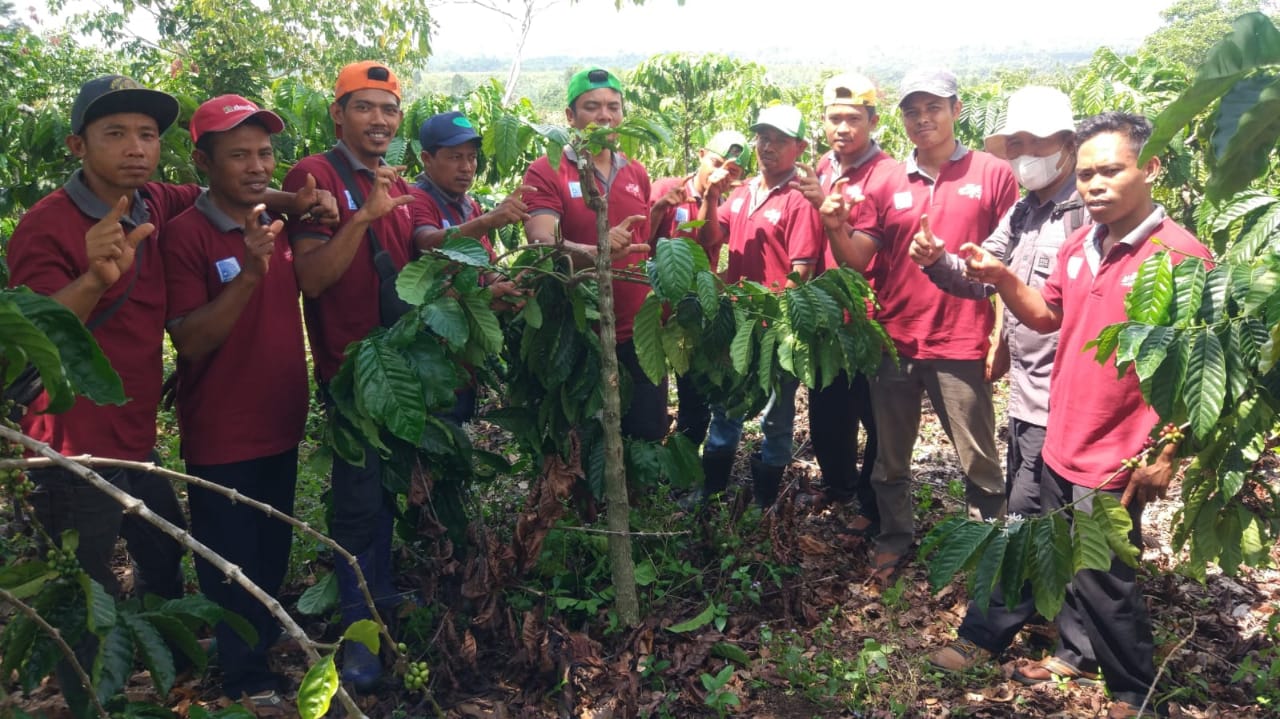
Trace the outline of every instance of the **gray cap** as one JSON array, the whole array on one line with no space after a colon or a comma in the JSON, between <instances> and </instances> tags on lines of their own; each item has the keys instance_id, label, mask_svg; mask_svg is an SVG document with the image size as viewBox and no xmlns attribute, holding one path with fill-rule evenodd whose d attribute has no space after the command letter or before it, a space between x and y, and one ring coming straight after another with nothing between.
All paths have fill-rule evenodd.
<instances>
[{"instance_id":1,"label":"gray cap","mask_svg":"<svg viewBox=\"0 0 1280 719\"><path fill-rule=\"evenodd\" d=\"M899 105L913 93L922 92L939 97L947 98L958 96L958 83L955 75L946 69L938 68L918 68L907 73L901 84Z\"/></svg>"}]
</instances>

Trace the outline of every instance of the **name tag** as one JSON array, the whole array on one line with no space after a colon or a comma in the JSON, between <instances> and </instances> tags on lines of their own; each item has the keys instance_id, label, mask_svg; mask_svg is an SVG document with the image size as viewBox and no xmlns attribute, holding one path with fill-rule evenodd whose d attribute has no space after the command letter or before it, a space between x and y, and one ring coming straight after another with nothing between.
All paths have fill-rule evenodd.
<instances>
[{"instance_id":1,"label":"name tag","mask_svg":"<svg viewBox=\"0 0 1280 719\"><path fill-rule=\"evenodd\" d=\"M447 229L451 227L452 227L450 221L446 219L441 219L442 225L442 229Z\"/></svg>"},{"instance_id":2,"label":"name tag","mask_svg":"<svg viewBox=\"0 0 1280 719\"><path fill-rule=\"evenodd\" d=\"M570 196L573 198L581 198L582 194L581 183L577 181L571 181L567 183Z\"/></svg>"},{"instance_id":3,"label":"name tag","mask_svg":"<svg viewBox=\"0 0 1280 719\"><path fill-rule=\"evenodd\" d=\"M354 199L349 190L343 190L346 200L348 209L352 211L358 210L358 207Z\"/></svg>"},{"instance_id":4,"label":"name tag","mask_svg":"<svg viewBox=\"0 0 1280 719\"><path fill-rule=\"evenodd\" d=\"M675 213L675 221L678 223L683 223L689 221L690 214L687 207L677 207Z\"/></svg>"},{"instance_id":5,"label":"name tag","mask_svg":"<svg viewBox=\"0 0 1280 719\"><path fill-rule=\"evenodd\" d=\"M215 262L215 267L222 283L227 283L234 279L241 272L241 268L236 257L228 257Z\"/></svg>"},{"instance_id":6,"label":"name tag","mask_svg":"<svg viewBox=\"0 0 1280 719\"><path fill-rule=\"evenodd\" d=\"M730 207L730 212L736 214L741 210L744 200L744 199L740 197L733 200Z\"/></svg>"},{"instance_id":7,"label":"name tag","mask_svg":"<svg viewBox=\"0 0 1280 719\"><path fill-rule=\"evenodd\" d=\"M1047 255L1041 255L1037 258L1036 265L1037 270L1049 270L1051 262L1051 257Z\"/></svg>"},{"instance_id":8,"label":"name tag","mask_svg":"<svg viewBox=\"0 0 1280 719\"><path fill-rule=\"evenodd\" d=\"M912 194L908 191L904 192L899 192L894 194L894 203L895 209L902 210L910 209L913 204L913 199Z\"/></svg>"}]
</instances>

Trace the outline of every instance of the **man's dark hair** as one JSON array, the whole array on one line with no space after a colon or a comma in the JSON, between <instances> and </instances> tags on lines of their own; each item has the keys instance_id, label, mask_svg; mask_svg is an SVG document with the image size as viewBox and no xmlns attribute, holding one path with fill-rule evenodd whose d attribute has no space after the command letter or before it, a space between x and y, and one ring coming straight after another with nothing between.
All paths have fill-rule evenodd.
<instances>
[{"instance_id":1,"label":"man's dark hair","mask_svg":"<svg viewBox=\"0 0 1280 719\"><path fill-rule=\"evenodd\" d=\"M217 136L224 134L224 132L206 132L200 136L195 144L195 148L203 153L212 160L213 154L214 142ZM265 130L270 134L270 130L262 119L258 117L250 117L238 126L250 125L259 127Z\"/></svg>"},{"instance_id":2,"label":"man's dark hair","mask_svg":"<svg viewBox=\"0 0 1280 719\"><path fill-rule=\"evenodd\" d=\"M1117 133L1127 138L1135 154L1141 154L1142 150L1152 133L1152 124L1145 116L1119 111L1109 111L1083 119L1076 132L1076 142L1077 148L1088 140L1103 133Z\"/></svg>"}]
</instances>

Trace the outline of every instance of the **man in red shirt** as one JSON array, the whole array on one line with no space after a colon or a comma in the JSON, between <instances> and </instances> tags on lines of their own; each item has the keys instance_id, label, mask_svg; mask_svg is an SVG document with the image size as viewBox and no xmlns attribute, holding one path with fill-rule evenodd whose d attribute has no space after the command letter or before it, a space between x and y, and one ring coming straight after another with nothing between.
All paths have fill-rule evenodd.
<instances>
[{"instance_id":1,"label":"man in red shirt","mask_svg":"<svg viewBox=\"0 0 1280 719\"><path fill-rule=\"evenodd\" d=\"M1151 186L1161 166L1157 156L1140 166L1137 159L1152 130L1146 117L1111 111L1083 121L1076 132L1079 144L1076 172L1077 188L1096 224L1079 230L1063 244L1056 266L1041 291L1028 287L997 257L972 242L961 248L971 278L994 285L1010 310L1027 326L1042 332L1059 331L1059 347L1051 375L1049 413L1044 445L1041 499L1044 512L1053 512L1074 501L1074 511L1090 512L1096 491L1111 495L1128 508L1133 525L1129 540L1141 548L1141 517L1145 503L1164 496L1175 471L1175 444L1166 444L1151 463L1129 471L1121 463L1140 454L1160 419L1144 398L1132 367L1118 380L1113 358L1100 365L1084 347L1108 325L1127 320L1124 303L1142 261L1165 248L1175 263L1189 257L1210 259L1210 252L1187 231L1173 223L1151 197ZM1134 569L1114 557L1109 571L1081 570L1067 587L1067 601L1078 607L1114 703L1108 715L1112 719L1136 716L1155 679L1151 623Z\"/></svg>"},{"instance_id":2,"label":"man in red shirt","mask_svg":"<svg viewBox=\"0 0 1280 719\"><path fill-rule=\"evenodd\" d=\"M851 380L843 374L826 388L810 392L810 433L815 455L823 476L825 500L844 501L857 497L859 514L847 530L858 537L874 536L879 530L879 513L871 477L877 456L878 440L872 408L868 378L859 372ZM821 209L830 195L839 194L841 204L852 205L861 200L865 189L886 181L898 163L880 148L872 136L878 124L878 90L872 81L860 74L848 73L835 76L825 84L823 94L824 128L831 150L820 159L816 171L806 170L796 183L816 208ZM857 464L857 435L859 422L865 429L865 446L861 468ZM871 266L857 267L875 288L875 273ZM823 265L832 266L838 264L829 243Z\"/></svg>"},{"instance_id":3,"label":"man in red shirt","mask_svg":"<svg viewBox=\"0 0 1280 719\"><path fill-rule=\"evenodd\" d=\"M292 514L297 471L297 447L302 438L309 404L301 316L291 254L282 221L266 214L263 201L276 163L270 136L284 129L283 120L241 96L225 95L207 101L196 110L190 123L195 163L208 179L208 190L164 229L160 242L168 291L168 328L178 354L177 410L187 471ZM250 580L271 594L277 592L288 568L291 534L290 526L214 492L191 486L189 500L193 536L242 569ZM224 694L236 701L246 693L260 703L287 688L287 679L269 670L266 652L281 630L264 606L211 565L197 557L196 569L203 594L248 620L258 632L258 644L250 646L224 622L216 627Z\"/></svg>"},{"instance_id":4,"label":"man in red shirt","mask_svg":"<svg viewBox=\"0 0 1280 719\"><path fill-rule=\"evenodd\" d=\"M761 174L733 190L720 217L729 248L728 267L724 276L726 283L747 279L779 291L794 284L788 276L795 272L802 282L812 277L821 264L824 247L820 216L801 191L792 185L798 158L807 145L802 115L796 107L779 105L762 109L753 128ZM766 508L775 501L783 473L791 461L794 400L799 381L787 377L775 388L762 414L763 441L760 454L751 458L753 493L758 504ZM714 410L703 454L705 480L704 493L710 496L726 488L745 418L727 416L718 406Z\"/></svg>"},{"instance_id":5,"label":"man in red shirt","mask_svg":"<svg viewBox=\"0 0 1280 719\"><path fill-rule=\"evenodd\" d=\"M375 243L397 270L410 260L417 246L426 247L427 223L406 182L382 159L403 120L398 80L384 64L370 61L349 64L339 73L330 113L341 139L332 151L302 158L285 177L284 188L300 188L310 175L316 184L339 197L340 223L336 229L302 218L290 218L288 230L297 282L304 296L304 314L318 382L323 392L338 370L348 344L362 339L381 322L379 298L380 277L374 261ZM332 475L334 514L329 534L348 551L356 555L371 591L380 604L396 599L391 562L393 498L382 486L382 464L376 450L366 446L364 467L352 466L334 453ZM379 660L357 641L344 643L343 677L362 691L373 689L382 675ZM344 624L370 617L353 570L341 560L336 565ZM342 174L349 173L355 186L349 188Z\"/></svg>"},{"instance_id":6,"label":"man in red shirt","mask_svg":"<svg viewBox=\"0 0 1280 719\"><path fill-rule=\"evenodd\" d=\"M956 298L939 290L908 256L915 234L933 232L953 252L966 242L977 243L989 236L1017 198L1017 188L1008 164L986 153L967 149L954 138L954 123L961 109L956 79L948 70L915 70L904 79L899 106L907 133L916 149L883 183L863 188L865 200L855 206L852 230L835 214L825 224L835 258L862 270L875 255L879 309L875 315L897 347L898 363L887 355L871 385L879 452L872 476L882 523L873 560L874 582L887 585L908 557L914 531L910 462L919 429L922 394L927 394L957 452L966 480L966 496L970 517L1002 517L1005 506L1004 477L997 458L992 390L984 375L994 315L990 302Z\"/></svg>"},{"instance_id":7,"label":"man in red shirt","mask_svg":"<svg viewBox=\"0 0 1280 719\"><path fill-rule=\"evenodd\" d=\"M533 163L525 174L523 199L531 216L524 226L529 243L556 245L557 226L565 248L572 253L575 263L583 263L597 254L596 220L594 211L587 207L577 167L578 156L570 149L565 149L557 170L544 155ZM613 268L643 271L642 263L648 257L650 180L643 165L608 149L594 157L593 175L599 191L607 198L609 233ZM668 428L666 383L653 384L640 368L632 339L634 318L650 289L647 283L616 280L613 285L619 367L629 373L633 384L630 404L623 409L622 432L627 436L647 441L663 440ZM600 127L614 127L623 120L624 108L621 83L614 74L598 67L577 72L569 81L565 119L574 129L584 129L593 123Z\"/></svg>"},{"instance_id":8,"label":"man in red shirt","mask_svg":"<svg viewBox=\"0 0 1280 719\"><path fill-rule=\"evenodd\" d=\"M663 238L685 237L696 240L707 254L710 265L714 272L718 267L723 234L718 215L724 192L742 175L738 159L747 145L747 138L737 131L725 130L713 136L699 152L699 167L692 173L684 177L665 178L654 183L651 192L652 207L650 213L651 243ZM711 416L710 406L688 375L680 375L676 381L678 399L677 430L698 445L705 439ZM695 221L703 223L698 227L682 229L682 225Z\"/></svg>"}]
</instances>

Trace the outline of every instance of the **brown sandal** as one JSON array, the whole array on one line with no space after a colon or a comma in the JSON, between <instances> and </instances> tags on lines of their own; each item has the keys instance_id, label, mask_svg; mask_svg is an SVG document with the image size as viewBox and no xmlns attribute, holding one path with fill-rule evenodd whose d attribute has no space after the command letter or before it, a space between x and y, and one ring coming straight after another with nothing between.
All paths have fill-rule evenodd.
<instances>
[{"instance_id":1,"label":"brown sandal","mask_svg":"<svg viewBox=\"0 0 1280 719\"><path fill-rule=\"evenodd\" d=\"M1081 685L1093 685L1098 682L1099 676L1096 672L1086 672L1071 664L1055 656L1050 655L1037 662L1021 665L1015 668L1012 674L1012 678L1022 684L1032 686L1059 680L1071 681Z\"/></svg>"},{"instance_id":2,"label":"brown sandal","mask_svg":"<svg viewBox=\"0 0 1280 719\"><path fill-rule=\"evenodd\" d=\"M964 638L958 638L946 647L934 653L929 660L930 664L939 669L953 673L960 673L990 661L995 658L993 653Z\"/></svg>"},{"instance_id":3,"label":"brown sandal","mask_svg":"<svg viewBox=\"0 0 1280 719\"><path fill-rule=\"evenodd\" d=\"M883 590L893 585L910 559L908 553L897 554L892 552L877 552L873 558L871 566L873 571L866 580L866 584L871 585Z\"/></svg>"}]
</instances>

